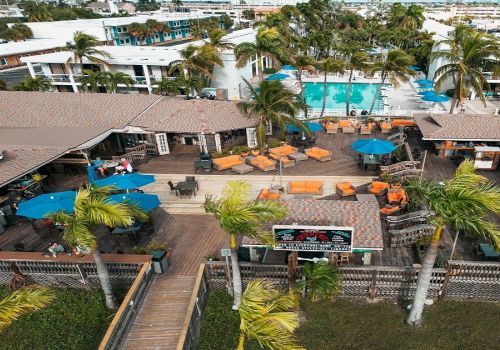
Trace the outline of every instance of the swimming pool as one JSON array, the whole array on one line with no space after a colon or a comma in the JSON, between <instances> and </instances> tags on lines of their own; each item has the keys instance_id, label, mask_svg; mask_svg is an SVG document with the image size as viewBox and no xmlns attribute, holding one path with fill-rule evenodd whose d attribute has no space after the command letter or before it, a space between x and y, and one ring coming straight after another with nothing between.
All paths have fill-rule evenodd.
<instances>
[{"instance_id":1,"label":"swimming pool","mask_svg":"<svg viewBox=\"0 0 500 350\"><path fill-rule=\"evenodd\" d=\"M356 107L359 112L364 109L369 110L370 107L377 90L380 84L357 83L353 83L351 87L350 108ZM346 101L347 83L330 83L332 82L326 84L327 91L326 94L326 109L332 109L345 110L346 106ZM320 109L322 108L323 98L323 83L308 83L303 83L304 87L304 94L306 102L311 108ZM378 103L375 104L375 109L378 109Z\"/></svg>"}]
</instances>

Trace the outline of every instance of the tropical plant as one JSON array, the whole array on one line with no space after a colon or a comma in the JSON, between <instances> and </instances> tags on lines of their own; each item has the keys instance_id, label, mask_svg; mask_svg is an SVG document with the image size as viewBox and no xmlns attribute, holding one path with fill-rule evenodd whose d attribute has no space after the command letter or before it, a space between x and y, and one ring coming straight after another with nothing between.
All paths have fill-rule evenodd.
<instances>
[{"instance_id":1,"label":"tropical plant","mask_svg":"<svg viewBox=\"0 0 500 350\"><path fill-rule=\"evenodd\" d=\"M42 92L50 90L51 86L52 86L50 82L46 79L44 77L38 76L33 77L29 76L23 80L12 88L12 90L17 91L40 91Z\"/></svg>"},{"instance_id":2,"label":"tropical plant","mask_svg":"<svg viewBox=\"0 0 500 350\"><path fill-rule=\"evenodd\" d=\"M268 222L284 218L288 212L279 202L271 201L252 201L248 199L250 188L249 184L242 181L230 181L226 184L221 197L216 197L210 194L207 194L204 205L205 211L214 215L218 221L221 228L228 234L230 239L229 246L231 250L231 262L233 278L233 291L234 303L233 308L237 310L240 306L242 291L242 284L240 270L238 260L238 238L244 236L256 239L265 244L270 244L273 240L272 233L264 230L262 226Z\"/></svg>"},{"instance_id":3,"label":"tropical plant","mask_svg":"<svg viewBox=\"0 0 500 350\"><path fill-rule=\"evenodd\" d=\"M146 37L148 35L146 27L142 24L137 22L132 22L127 26L127 30L130 35L136 38L137 41L141 46L143 41Z\"/></svg>"},{"instance_id":4,"label":"tropical plant","mask_svg":"<svg viewBox=\"0 0 500 350\"><path fill-rule=\"evenodd\" d=\"M7 91L8 89L6 82L4 80L0 79L0 91Z\"/></svg>"},{"instance_id":5,"label":"tropical plant","mask_svg":"<svg viewBox=\"0 0 500 350\"><path fill-rule=\"evenodd\" d=\"M413 4L407 7L399 3L394 3L391 7L389 11L388 18L388 26L393 29L398 28L409 29L414 31L422 28L423 24L425 20L424 12L425 10L423 6Z\"/></svg>"},{"instance_id":6,"label":"tropical plant","mask_svg":"<svg viewBox=\"0 0 500 350\"><path fill-rule=\"evenodd\" d=\"M152 40L152 43L155 43L155 33L170 33L171 31L170 27L166 24L166 23L158 21L154 19L149 19L144 23L145 31Z\"/></svg>"},{"instance_id":7,"label":"tropical plant","mask_svg":"<svg viewBox=\"0 0 500 350\"><path fill-rule=\"evenodd\" d=\"M436 85L436 90L440 90L441 87L446 81L453 80L455 87L450 112L453 113L455 107L463 103L464 98L467 98L471 89L485 104L484 88L489 89L489 85L483 71L500 71L500 41L496 38L487 34L471 30L464 26L460 26L455 29L450 39L447 39L440 42L448 45L451 49L438 51L431 54L431 59L443 59L446 63L437 69L435 73Z\"/></svg>"},{"instance_id":8,"label":"tropical plant","mask_svg":"<svg viewBox=\"0 0 500 350\"><path fill-rule=\"evenodd\" d=\"M349 61L347 61L346 67L349 71L349 77L346 94L346 116L348 116L350 111L350 100L351 94L353 73L355 70L362 71L367 71L370 66L369 57L366 53L362 51L354 52L350 57Z\"/></svg>"},{"instance_id":9,"label":"tropical plant","mask_svg":"<svg viewBox=\"0 0 500 350\"><path fill-rule=\"evenodd\" d=\"M106 85L106 77L103 72L97 71L97 72L90 70L83 70L83 75L78 78L78 80L81 84L81 86L86 88L89 92L96 93L99 91L99 87Z\"/></svg>"},{"instance_id":10,"label":"tropical plant","mask_svg":"<svg viewBox=\"0 0 500 350\"><path fill-rule=\"evenodd\" d=\"M279 65L281 59L283 59L285 55L285 42L278 30L275 28L260 28L257 33L255 43L251 43L247 42L239 44L233 49L237 60L236 65L238 68L242 68L252 61L255 55L257 58L257 71L260 80L263 80L263 71L262 58L265 56L273 60L273 63Z\"/></svg>"},{"instance_id":11,"label":"tropical plant","mask_svg":"<svg viewBox=\"0 0 500 350\"><path fill-rule=\"evenodd\" d=\"M41 309L51 303L54 298L54 294L50 289L39 286L28 286L15 291L0 301L0 332L22 315L32 311L36 311Z\"/></svg>"},{"instance_id":12,"label":"tropical plant","mask_svg":"<svg viewBox=\"0 0 500 350\"><path fill-rule=\"evenodd\" d=\"M265 279L256 279L249 283L243 295L241 305L239 310L240 318L240 335L237 350L244 350L246 340L256 340L262 348L267 348L275 350L302 350L305 349L297 344L297 340L293 333L295 329L299 326L299 314L297 310L299 305L298 298L294 293L284 294L269 281Z\"/></svg>"},{"instance_id":13,"label":"tropical plant","mask_svg":"<svg viewBox=\"0 0 500 350\"><path fill-rule=\"evenodd\" d=\"M297 80L299 84L302 93L303 89L302 74L304 70L305 70L311 73L315 71L316 69L315 65L316 63L312 57L304 53L298 53L294 56L292 56L291 62L297 69Z\"/></svg>"},{"instance_id":14,"label":"tropical plant","mask_svg":"<svg viewBox=\"0 0 500 350\"><path fill-rule=\"evenodd\" d=\"M102 82L106 87L107 91L111 93L116 93L119 85L123 85L127 87L127 88L131 87L134 83L134 79L129 75L123 72L106 72L102 73L103 77Z\"/></svg>"},{"instance_id":15,"label":"tropical plant","mask_svg":"<svg viewBox=\"0 0 500 350\"><path fill-rule=\"evenodd\" d=\"M223 62L215 48L210 46L205 45L200 47L193 45L188 45L187 47L179 51L181 58L182 59L171 62L169 70L169 73L178 70L183 78L187 79L191 77L194 73L198 73L207 77L211 76L211 68L215 65L223 66Z\"/></svg>"},{"instance_id":16,"label":"tropical plant","mask_svg":"<svg viewBox=\"0 0 500 350\"><path fill-rule=\"evenodd\" d=\"M324 76L323 85L323 98L322 109L320 114L320 118L323 117L326 105L327 87L327 77L329 73L338 73L343 74L345 70L345 62L340 60L336 60L330 57L329 57L324 60L317 63L317 69L322 72L323 72Z\"/></svg>"},{"instance_id":17,"label":"tropical plant","mask_svg":"<svg viewBox=\"0 0 500 350\"><path fill-rule=\"evenodd\" d=\"M40 4L30 1L22 4L24 14L27 18L29 22L41 22L52 21L53 19L48 6L45 4Z\"/></svg>"},{"instance_id":18,"label":"tropical plant","mask_svg":"<svg viewBox=\"0 0 500 350\"><path fill-rule=\"evenodd\" d=\"M424 304L430 284L433 268L436 258L443 228L445 226L477 236L490 239L498 250L500 250L500 230L489 218L490 214L500 214L500 187L483 176L476 174L473 162L467 159L458 168L454 176L443 184L436 181L427 180L413 182L408 187L415 197L423 199L435 214L432 220L435 228L430 244L427 249L417 281L417 287L411 311L407 320L408 324L417 326L421 324Z\"/></svg>"},{"instance_id":19,"label":"tropical plant","mask_svg":"<svg viewBox=\"0 0 500 350\"><path fill-rule=\"evenodd\" d=\"M216 28L211 30L208 34L208 38L209 42L204 45L209 45L215 49L216 51L220 52L225 49L229 49L233 48L234 45L232 43L226 42L223 40L224 36L228 33L226 31L219 28Z\"/></svg>"},{"instance_id":20,"label":"tropical plant","mask_svg":"<svg viewBox=\"0 0 500 350\"><path fill-rule=\"evenodd\" d=\"M321 299L330 298L339 292L341 288L342 279L340 271L335 267L327 262L320 262L314 263L306 262L302 268L303 280L296 283L296 289L312 301L317 301Z\"/></svg>"},{"instance_id":21,"label":"tropical plant","mask_svg":"<svg viewBox=\"0 0 500 350\"><path fill-rule=\"evenodd\" d=\"M80 69L83 70L83 60L84 58L91 62L99 64L106 64L105 59L110 57L109 53L103 50L96 49L101 43L96 37L85 33L80 31L76 31L73 36L73 42L66 42L66 49L72 53L71 57L68 59L67 64L74 63L80 63Z\"/></svg>"},{"instance_id":22,"label":"tropical plant","mask_svg":"<svg viewBox=\"0 0 500 350\"><path fill-rule=\"evenodd\" d=\"M238 109L245 113L250 117L258 117L258 123L256 129L256 139L261 152L264 148L266 137L267 124L272 123L278 126L283 133L287 124L292 124L308 133L308 130L304 123L296 118L300 110L306 110L307 106L299 96L294 94L289 90L278 80L270 81L266 80L260 81L259 90L255 89L248 81L244 79L248 91L251 99L238 102L237 105Z\"/></svg>"},{"instance_id":23,"label":"tropical plant","mask_svg":"<svg viewBox=\"0 0 500 350\"><path fill-rule=\"evenodd\" d=\"M171 0L170 3L175 7L173 8L179 9L183 4L182 0Z\"/></svg>"},{"instance_id":24,"label":"tropical plant","mask_svg":"<svg viewBox=\"0 0 500 350\"><path fill-rule=\"evenodd\" d=\"M205 80L199 77L193 76L189 76L185 78L177 78L177 83L179 88L184 89L184 90L186 94L186 99L189 100L191 96L196 96L196 95L201 89L205 87Z\"/></svg>"},{"instance_id":25,"label":"tropical plant","mask_svg":"<svg viewBox=\"0 0 500 350\"><path fill-rule=\"evenodd\" d=\"M33 34L31 30L27 25L20 23L16 23L11 27L4 30L0 32L0 38L5 40L8 41L23 41L27 39L33 38Z\"/></svg>"},{"instance_id":26,"label":"tropical plant","mask_svg":"<svg viewBox=\"0 0 500 350\"><path fill-rule=\"evenodd\" d=\"M414 64L414 58L406 53L405 51L398 49L388 51L387 57L381 61L375 62L372 66L371 73L380 72L381 78L381 82L376 92L369 111L369 115L372 113L376 102L380 95L381 88L388 81L396 87L400 85L400 82L405 82L409 80L409 77L415 75L414 71L409 69L408 67Z\"/></svg>"},{"instance_id":27,"label":"tropical plant","mask_svg":"<svg viewBox=\"0 0 500 350\"><path fill-rule=\"evenodd\" d=\"M48 216L51 221L61 223L65 228L62 236L63 240L73 247L79 246L84 247L91 251L95 262L98 276L105 296L106 306L109 308L116 308L117 304L112 288L109 273L104 263L94 235L95 228L100 225L104 225L108 227L126 227L130 226L134 223L134 219L140 221L144 221L148 218L148 214L141 210L136 206L130 203L117 203L110 201L108 197L112 190L110 187L103 187L95 188L90 186L87 188L80 188L76 196L74 207L74 213L59 212Z\"/></svg>"},{"instance_id":28,"label":"tropical plant","mask_svg":"<svg viewBox=\"0 0 500 350\"><path fill-rule=\"evenodd\" d=\"M179 93L179 79L177 78L170 78L162 77L161 80L156 83L152 90L153 94L163 95L165 96L174 95L174 96Z\"/></svg>"}]
</instances>

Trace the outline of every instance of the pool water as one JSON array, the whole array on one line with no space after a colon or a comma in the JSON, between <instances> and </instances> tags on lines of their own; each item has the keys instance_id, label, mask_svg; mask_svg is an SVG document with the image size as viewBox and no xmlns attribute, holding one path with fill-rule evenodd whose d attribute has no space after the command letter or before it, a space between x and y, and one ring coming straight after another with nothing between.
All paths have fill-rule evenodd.
<instances>
[{"instance_id":1,"label":"pool water","mask_svg":"<svg viewBox=\"0 0 500 350\"><path fill-rule=\"evenodd\" d=\"M374 97L380 84L356 83L352 83L351 87L350 108L355 106L358 111L364 110L369 110ZM346 104L347 83L326 83L326 109L330 109L345 110ZM306 103L312 108L321 109L323 101L323 83L304 83L304 94ZM378 103L376 103L374 108L378 110Z\"/></svg>"}]
</instances>

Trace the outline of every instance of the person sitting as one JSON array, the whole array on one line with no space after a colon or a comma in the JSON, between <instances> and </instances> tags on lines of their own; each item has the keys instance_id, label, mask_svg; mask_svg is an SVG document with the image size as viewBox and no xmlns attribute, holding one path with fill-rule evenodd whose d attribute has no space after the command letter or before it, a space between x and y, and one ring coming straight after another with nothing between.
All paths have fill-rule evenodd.
<instances>
[{"instance_id":1,"label":"person sitting","mask_svg":"<svg viewBox=\"0 0 500 350\"><path fill-rule=\"evenodd\" d=\"M120 165L117 166L115 172L115 174L122 174L127 172L131 173L133 170L131 165L126 158L121 158Z\"/></svg>"},{"instance_id":2,"label":"person sitting","mask_svg":"<svg viewBox=\"0 0 500 350\"><path fill-rule=\"evenodd\" d=\"M104 166L104 161L99 157L97 157L96 160L94 160L93 164L94 166L101 176L102 177L104 178L106 173L106 170Z\"/></svg>"},{"instance_id":3,"label":"person sitting","mask_svg":"<svg viewBox=\"0 0 500 350\"><path fill-rule=\"evenodd\" d=\"M356 110L354 109L353 108L350 112L350 116L356 116Z\"/></svg>"},{"instance_id":4,"label":"person sitting","mask_svg":"<svg viewBox=\"0 0 500 350\"><path fill-rule=\"evenodd\" d=\"M48 250L50 254L54 257L61 253L64 253L65 251L64 247L60 244L56 242L49 242L49 246Z\"/></svg>"},{"instance_id":5,"label":"person sitting","mask_svg":"<svg viewBox=\"0 0 500 350\"><path fill-rule=\"evenodd\" d=\"M361 113L362 116L364 116L368 115L368 111L367 110L363 110Z\"/></svg>"},{"instance_id":6,"label":"person sitting","mask_svg":"<svg viewBox=\"0 0 500 350\"><path fill-rule=\"evenodd\" d=\"M90 249L89 249L86 247L81 245L77 245L73 250L74 254L78 256L82 256L87 255L91 253Z\"/></svg>"}]
</instances>

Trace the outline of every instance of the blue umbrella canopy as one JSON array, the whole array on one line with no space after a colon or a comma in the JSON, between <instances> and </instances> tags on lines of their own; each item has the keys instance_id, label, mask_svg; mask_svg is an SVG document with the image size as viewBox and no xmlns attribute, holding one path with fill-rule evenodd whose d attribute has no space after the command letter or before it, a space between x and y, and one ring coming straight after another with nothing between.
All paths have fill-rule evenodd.
<instances>
[{"instance_id":1,"label":"blue umbrella canopy","mask_svg":"<svg viewBox=\"0 0 500 350\"><path fill-rule=\"evenodd\" d=\"M370 154L379 155L388 154L392 152L396 149L395 145L389 141L382 140L378 139L362 139L357 141L352 144L353 149L360 153L366 154Z\"/></svg>"},{"instance_id":2,"label":"blue umbrella canopy","mask_svg":"<svg viewBox=\"0 0 500 350\"><path fill-rule=\"evenodd\" d=\"M155 195L133 192L135 193L119 194L109 196L109 198L112 202L119 203L131 203L137 205L141 209L145 211L151 211L160 205L160 201L157 195Z\"/></svg>"},{"instance_id":3,"label":"blue umbrella canopy","mask_svg":"<svg viewBox=\"0 0 500 350\"><path fill-rule=\"evenodd\" d=\"M416 83L421 86L424 85L434 85L434 81L429 80L425 79L417 79L419 80L415 80L415 84Z\"/></svg>"},{"instance_id":4,"label":"blue umbrella canopy","mask_svg":"<svg viewBox=\"0 0 500 350\"><path fill-rule=\"evenodd\" d=\"M449 100L449 99L450 98L445 95L440 95L430 94L428 95L424 95L422 98L422 100L430 102L445 102Z\"/></svg>"},{"instance_id":5,"label":"blue umbrella canopy","mask_svg":"<svg viewBox=\"0 0 500 350\"><path fill-rule=\"evenodd\" d=\"M418 95L423 96L431 95L435 95L435 91L433 90L424 90L426 91L421 91L417 93Z\"/></svg>"},{"instance_id":6,"label":"blue umbrella canopy","mask_svg":"<svg viewBox=\"0 0 500 350\"><path fill-rule=\"evenodd\" d=\"M74 204L76 197L76 191L66 191L64 192L60 192L43 194L31 199L20 203L16 215L23 216L34 219L40 219L44 218L49 214L61 211L72 213L74 210Z\"/></svg>"},{"instance_id":7,"label":"blue umbrella canopy","mask_svg":"<svg viewBox=\"0 0 500 350\"><path fill-rule=\"evenodd\" d=\"M421 68L417 66L411 65L413 66L408 66L407 68L414 71L421 71Z\"/></svg>"},{"instance_id":8,"label":"blue umbrella canopy","mask_svg":"<svg viewBox=\"0 0 500 350\"><path fill-rule=\"evenodd\" d=\"M95 171L95 167L93 165L89 164L87 166L87 172L88 180L89 182L93 182L97 180L96 172Z\"/></svg>"},{"instance_id":9,"label":"blue umbrella canopy","mask_svg":"<svg viewBox=\"0 0 500 350\"><path fill-rule=\"evenodd\" d=\"M323 129L322 125L318 123L308 122L304 122L304 123L308 128L311 132L318 132L323 130ZM289 132L302 132L305 131L301 129L296 126L291 124L287 124L286 126L286 130Z\"/></svg>"},{"instance_id":10,"label":"blue umbrella canopy","mask_svg":"<svg viewBox=\"0 0 500 350\"><path fill-rule=\"evenodd\" d=\"M108 186L112 186L118 189L122 189L126 190L138 188L149 184L155 181L154 175L147 175L135 173L134 174L114 175L108 177L104 179L98 180L93 183L94 185L99 187Z\"/></svg>"},{"instance_id":11,"label":"blue umbrella canopy","mask_svg":"<svg viewBox=\"0 0 500 350\"><path fill-rule=\"evenodd\" d=\"M265 80L271 81L276 80L281 80L285 79L290 78L290 75L282 73L275 73L277 74L273 74L267 77Z\"/></svg>"},{"instance_id":12,"label":"blue umbrella canopy","mask_svg":"<svg viewBox=\"0 0 500 350\"><path fill-rule=\"evenodd\" d=\"M281 70L290 71L296 70L298 69L294 66L290 65L284 65L281 69Z\"/></svg>"}]
</instances>

